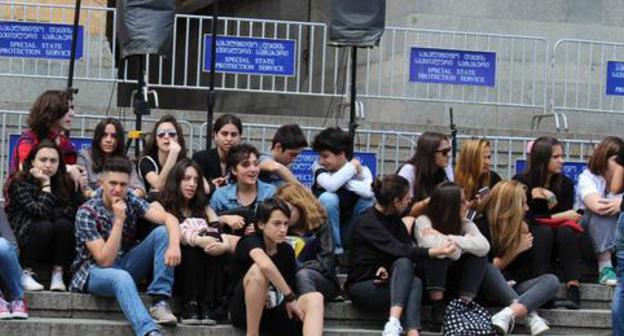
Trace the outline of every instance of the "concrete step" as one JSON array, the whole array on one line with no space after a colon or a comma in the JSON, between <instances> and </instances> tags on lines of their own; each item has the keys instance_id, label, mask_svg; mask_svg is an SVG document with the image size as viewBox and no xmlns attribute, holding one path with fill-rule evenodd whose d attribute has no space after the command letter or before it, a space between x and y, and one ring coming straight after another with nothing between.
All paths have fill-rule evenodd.
<instances>
[{"instance_id":1,"label":"concrete step","mask_svg":"<svg viewBox=\"0 0 624 336\"><path fill-rule=\"evenodd\" d=\"M103 335L114 336L131 335L132 331L128 323L124 321L118 321L91 319L47 318L32 317L27 320L0 320L0 328L3 336L78 336ZM162 330L163 334L167 336L243 336L244 332L229 325L205 326L189 326L179 325L175 327L167 327ZM334 336L380 335L382 329L350 328L326 326L322 335ZM601 335L610 335L610 331L588 330L570 330L561 331L553 330L546 334L551 335L558 335L581 336L590 335L594 336ZM425 336L438 336L442 334L424 331L419 334ZM528 334L516 328L512 335L521 336Z\"/></svg>"},{"instance_id":2,"label":"concrete step","mask_svg":"<svg viewBox=\"0 0 624 336\"><path fill-rule=\"evenodd\" d=\"M40 292L36 293L27 293L27 299L30 308L31 316L41 318L113 320L123 321L124 318L115 301L110 298L97 297L86 294L47 292ZM597 332L610 329L611 323L611 311L607 309L595 309L585 308L576 311L561 309L541 310L539 314L548 320L554 331L561 332ZM381 329L388 316L384 313L373 313L361 310L353 306L349 300L341 302L331 302L326 305L325 312L325 317L328 326L339 328ZM590 299L600 305L607 305L613 290L595 285L583 285L582 295L584 299ZM423 311L423 321L429 320L429 306L424 306ZM178 303L174 299L173 306L174 311L179 311ZM143 296L144 303L149 306L149 298ZM491 308L494 313L498 308Z\"/></svg>"}]
</instances>

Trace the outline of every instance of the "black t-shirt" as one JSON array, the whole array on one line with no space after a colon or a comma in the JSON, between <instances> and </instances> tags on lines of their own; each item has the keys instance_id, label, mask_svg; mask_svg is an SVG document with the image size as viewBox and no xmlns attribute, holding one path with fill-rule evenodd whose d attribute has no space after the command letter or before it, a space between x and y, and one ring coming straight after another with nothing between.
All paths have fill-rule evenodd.
<instances>
[{"instance_id":1,"label":"black t-shirt","mask_svg":"<svg viewBox=\"0 0 624 336\"><path fill-rule=\"evenodd\" d=\"M566 176L560 173L560 186L558 189L552 188L548 190L554 193L558 203L551 209L549 209L547 200L543 199L533 199L532 196L531 190L536 187L541 187L529 185L529 181L524 174L518 174L513 177L513 179L523 184L528 188L526 193L529 209L530 209L526 216L530 219L549 217L554 214L566 211L573 209L575 193L574 190L574 183Z\"/></svg>"},{"instance_id":2,"label":"black t-shirt","mask_svg":"<svg viewBox=\"0 0 624 336\"><path fill-rule=\"evenodd\" d=\"M155 159L151 156L146 156L141 158L139 162L139 171L140 177L144 183L145 188L147 193L150 193L152 188L151 184L147 181L146 177L149 172L154 172L158 175L162 168L157 158Z\"/></svg>"},{"instance_id":3,"label":"black t-shirt","mask_svg":"<svg viewBox=\"0 0 624 336\"><path fill-rule=\"evenodd\" d=\"M249 253L255 248L259 248L266 252L262 233L258 233L241 239L238 243L235 250L232 261L232 265L233 269L232 274L233 285L237 285L244 277L254 262ZM284 242L277 245L277 253L269 256L289 286L294 289L294 282L296 266L296 261L294 252L292 248L288 243Z\"/></svg>"},{"instance_id":4,"label":"black t-shirt","mask_svg":"<svg viewBox=\"0 0 624 336\"><path fill-rule=\"evenodd\" d=\"M495 171L491 171L490 169L490 181L489 188L491 189L498 183L502 181L502 179L499 174L498 175Z\"/></svg>"},{"instance_id":5,"label":"black t-shirt","mask_svg":"<svg viewBox=\"0 0 624 336\"><path fill-rule=\"evenodd\" d=\"M220 158L217 150L218 149L214 148L209 150L204 150L197 152L193 155L193 159L200 167L204 176L208 181L212 181L213 179L225 176L221 170Z\"/></svg>"}]
</instances>

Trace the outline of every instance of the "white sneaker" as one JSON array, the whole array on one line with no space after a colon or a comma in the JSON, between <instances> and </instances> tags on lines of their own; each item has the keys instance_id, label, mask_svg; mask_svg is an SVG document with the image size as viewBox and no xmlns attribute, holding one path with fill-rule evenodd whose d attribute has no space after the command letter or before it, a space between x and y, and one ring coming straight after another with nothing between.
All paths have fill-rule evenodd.
<instances>
[{"instance_id":1,"label":"white sneaker","mask_svg":"<svg viewBox=\"0 0 624 336\"><path fill-rule=\"evenodd\" d=\"M492 323L498 334L502 335L506 335L513 330L514 324L513 312L510 307L506 307L492 317Z\"/></svg>"},{"instance_id":2,"label":"white sneaker","mask_svg":"<svg viewBox=\"0 0 624 336\"><path fill-rule=\"evenodd\" d=\"M530 329L532 336L536 336L541 335L550 329L546 320L541 317L535 311L530 313L526 317L526 324Z\"/></svg>"},{"instance_id":3,"label":"white sneaker","mask_svg":"<svg viewBox=\"0 0 624 336\"><path fill-rule=\"evenodd\" d=\"M388 320L388 321L385 325L382 334L382 336L400 336L403 330L398 319L394 318L392 318Z\"/></svg>"},{"instance_id":4,"label":"white sneaker","mask_svg":"<svg viewBox=\"0 0 624 336\"><path fill-rule=\"evenodd\" d=\"M23 273L21 278L21 282L22 286L25 291L40 291L44 289L44 286L34 280L33 275L35 274L30 270L23 270Z\"/></svg>"},{"instance_id":5,"label":"white sneaker","mask_svg":"<svg viewBox=\"0 0 624 336\"><path fill-rule=\"evenodd\" d=\"M55 267L52 272L50 287L51 292L52 291L59 291L63 292L67 290L65 285L63 281L63 272L62 268L56 267Z\"/></svg>"}]
</instances>

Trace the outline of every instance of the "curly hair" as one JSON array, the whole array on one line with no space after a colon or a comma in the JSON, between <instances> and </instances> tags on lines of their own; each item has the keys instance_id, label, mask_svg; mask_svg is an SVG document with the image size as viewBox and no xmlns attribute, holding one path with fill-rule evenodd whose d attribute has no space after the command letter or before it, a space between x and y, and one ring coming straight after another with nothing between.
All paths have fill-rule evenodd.
<instances>
[{"instance_id":1,"label":"curly hair","mask_svg":"<svg viewBox=\"0 0 624 336\"><path fill-rule=\"evenodd\" d=\"M300 221L295 224L295 229L302 228L307 231L313 231L327 222L327 215L325 210L317 198L315 198L311 191L298 184L292 183L286 183L279 188L276 192L275 197L296 207L299 211L301 215Z\"/></svg>"},{"instance_id":2,"label":"curly hair","mask_svg":"<svg viewBox=\"0 0 624 336\"><path fill-rule=\"evenodd\" d=\"M27 119L27 123L29 127L36 135L38 139L43 139L47 137L54 122L62 118L70 109L70 102L72 98L71 92L58 90L48 90L39 96L35 101L31 109Z\"/></svg>"}]
</instances>

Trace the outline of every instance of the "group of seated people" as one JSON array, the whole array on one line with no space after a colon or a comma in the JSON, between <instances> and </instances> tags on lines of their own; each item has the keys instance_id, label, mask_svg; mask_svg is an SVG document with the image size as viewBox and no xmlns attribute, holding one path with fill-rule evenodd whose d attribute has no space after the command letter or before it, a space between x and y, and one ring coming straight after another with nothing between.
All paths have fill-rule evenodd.
<instances>
[{"instance_id":1,"label":"group of seated people","mask_svg":"<svg viewBox=\"0 0 624 336\"><path fill-rule=\"evenodd\" d=\"M173 116L163 116L152 128L143 156L134 164L125 154L125 131L117 119L107 117L96 125L92 146L77 152L67 136L74 113L70 93L48 90L35 101L25 129L12 154L11 171L5 186L5 211L11 230L0 230L0 319L29 317L23 291L44 290L33 271L41 262L52 266L49 290L82 292L115 298L136 335L161 336L159 326L179 323L169 306L172 295L182 299L180 323L211 325L228 321L254 335L264 332L285 335L323 335L324 303L346 296L359 308L389 313L382 335L420 335L422 303L431 305L430 330L440 330L446 305L452 297L491 303L504 308L492 316L493 327L503 336L511 332L515 321L525 319L532 335L541 335L550 329L536 311L543 306L580 309L580 234L589 231L598 261L601 284L615 285L616 275L611 262L624 179L624 141L609 136L596 147L575 191L572 181L563 174L563 145L552 137L541 137L532 142L525 171L506 181L490 169L492 151L487 139L464 140L454 170L450 168L451 143L446 135L428 131L419 137L415 154L392 175L376 178L354 155L351 135L339 128L326 128L315 137L310 147L318 154L311 190L301 184L289 167L308 143L300 127L291 123L277 129L269 152L261 154L253 145L242 143L243 125L238 117L226 113L214 122L213 132L216 148L188 155L181 127ZM153 304L146 310L138 290L144 283ZM556 299L562 281L566 286L566 299ZM336 271L348 273L343 289ZM584 211L575 211L575 199ZM561 269L555 277L552 264Z\"/></svg>"}]
</instances>

